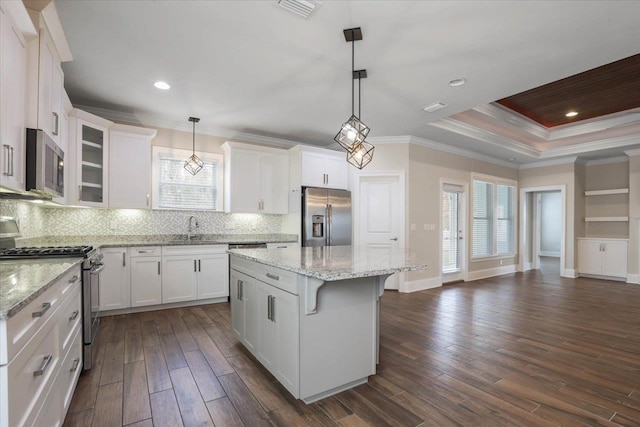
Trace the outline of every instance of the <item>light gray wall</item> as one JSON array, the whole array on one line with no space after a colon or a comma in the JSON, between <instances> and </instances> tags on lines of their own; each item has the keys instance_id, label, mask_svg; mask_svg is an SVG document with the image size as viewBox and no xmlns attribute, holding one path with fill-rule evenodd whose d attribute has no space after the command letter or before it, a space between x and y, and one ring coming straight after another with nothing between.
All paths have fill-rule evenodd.
<instances>
[{"instance_id":1,"label":"light gray wall","mask_svg":"<svg viewBox=\"0 0 640 427\"><path fill-rule=\"evenodd\" d=\"M553 256L554 255L560 255L561 245L561 224L562 220L561 215L561 191L555 192L544 192L540 194L540 250L543 255Z\"/></svg>"}]
</instances>

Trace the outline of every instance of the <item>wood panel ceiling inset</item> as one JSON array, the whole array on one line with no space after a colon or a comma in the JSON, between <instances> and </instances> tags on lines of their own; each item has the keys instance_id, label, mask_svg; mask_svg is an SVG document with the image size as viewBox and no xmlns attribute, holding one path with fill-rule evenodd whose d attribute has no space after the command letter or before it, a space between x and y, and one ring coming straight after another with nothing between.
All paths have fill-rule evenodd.
<instances>
[{"instance_id":1,"label":"wood panel ceiling inset","mask_svg":"<svg viewBox=\"0 0 640 427\"><path fill-rule=\"evenodd\" d=\"M546 127L553 127L640 107L640 53L633 56L523 92L497 101L498 103L523 115L537 122ZM565 117L568 111L575 111L579 113L576 117Z\"/></svg>"}]
</instances>

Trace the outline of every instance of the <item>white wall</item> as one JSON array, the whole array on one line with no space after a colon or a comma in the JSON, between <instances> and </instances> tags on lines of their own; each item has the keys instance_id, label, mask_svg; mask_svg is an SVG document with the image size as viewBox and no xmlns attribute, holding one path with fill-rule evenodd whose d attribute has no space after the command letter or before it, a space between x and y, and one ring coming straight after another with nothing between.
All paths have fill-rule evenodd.
<instances>
[{"instance_id":1,"label":"white wall","mask_svg":"<svg viewBox=\"0 0 640 427\"><path fill-rule=\"evenodd\" d=\"M561 214L561 192L546 192L540 193L540 255L545 256L560 256L561 244L561 233L562 229L561 225L562 221Z\"/></svg>"}]
</instances>

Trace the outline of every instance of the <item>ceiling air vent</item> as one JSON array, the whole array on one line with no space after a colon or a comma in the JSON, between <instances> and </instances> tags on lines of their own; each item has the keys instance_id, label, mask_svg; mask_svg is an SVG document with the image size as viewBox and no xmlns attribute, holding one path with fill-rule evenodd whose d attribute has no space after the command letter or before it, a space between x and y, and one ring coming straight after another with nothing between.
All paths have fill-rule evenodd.
<instances>
[{"instance_id":1,"label":"ceiling air vent","mask_svg":"<svg viewBox=\"0 0 640 427\"><path fill-rule=\"evenodd\" d=\"M429 112L431 113L442 109L446 107L446 104L440 102L436 102L436 103L431 104L423 108L425 110L423 111Z\"/></svg>"},{"instance_id":2,"label":"ceiling air vent","mask_svg":"<svg viewBox=\"0 0 640 427\"><path fill-rule=\"evenodd\" d=\"M317 10L320 5L320 3L314 1L302 0L278 0L277 3L279 6L293 13L306 19Z\"/></svg>"}]
</instances>

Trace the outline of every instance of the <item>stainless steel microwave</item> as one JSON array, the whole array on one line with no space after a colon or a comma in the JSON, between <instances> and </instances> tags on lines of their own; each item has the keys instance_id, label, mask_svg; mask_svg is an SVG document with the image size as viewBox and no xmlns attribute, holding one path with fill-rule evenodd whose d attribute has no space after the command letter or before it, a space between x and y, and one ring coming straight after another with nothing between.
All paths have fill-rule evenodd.
<instances>
[{"instance_id":1,"label":"stainless steel microwave","mask_svg":"<svg viewBox=\"0 0 640 427\"><path fill-rule=\"evenodd\" d=\"M45 132L39 129L32 129L28 128L26 138L26 190L46 196L55 197L64 197L64 152Z\"/></svg>"}]
</instances>

